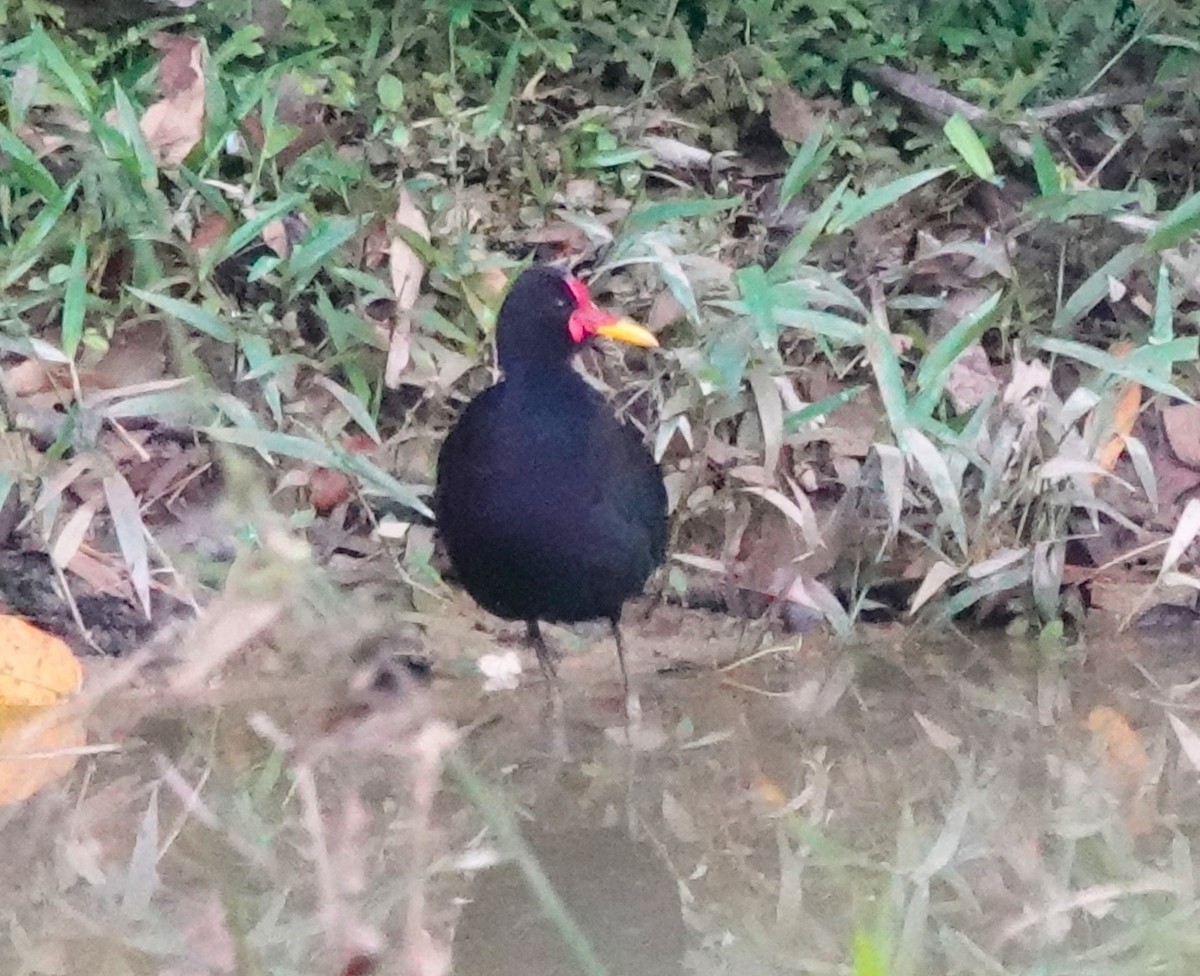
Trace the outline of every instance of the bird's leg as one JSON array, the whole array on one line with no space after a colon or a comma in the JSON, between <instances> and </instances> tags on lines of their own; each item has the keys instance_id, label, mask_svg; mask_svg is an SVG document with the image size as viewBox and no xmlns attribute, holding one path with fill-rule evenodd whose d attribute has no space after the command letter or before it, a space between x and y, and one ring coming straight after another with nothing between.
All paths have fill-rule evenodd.
<instances>
[{"instance_id":1,"label":"bird's leg","mask_svg":"<svg viewBox=\"0 0 1200 976\"><path fill-rule=\"evenodd\" d=\"M557 674L557 664L560 654L551 648L546 642L540 630L539 624L536 619L527 621L527 639L534 649L543 674L548 678L554 678Z\"/></svg>"},{"instance_id":2,"label":"bird's leg","mask_svg":"<svg viewBox=\"0 0 1200 976\"><path fill-rule=\"evenodd\" d=\"M640 704L636 698L631 695L629 678L625 658L623 638L619 626L619 616L610 617L611 629L616 646L618 659L623 685L626 720L636 719L640 712Z\"/></svg>"},{"instance_id":3,"label":"bird's leg","mask_svg":"<svg viewBox=\"0 0 1200 976\"><path fill-rule=\"evenodd\" d=\"M617 655L625 693L627 698L629 693L629 683L625 659L623 640L619 627L619 618L615 617L610 619L611 631L616 645Z\"/></svg>"},{"instance_id":4,"label":"bird's leg","mask_svg":"<svg viewBox=\"0 0 1200 976\"><path fill-rule=\"evenodd\" d=\"M549 726L550 739L553 745L553 753L560 762L567 762L570 758L566 731L565 714L560 683L556 680L557 674L557 663L562 654L546 643L536 619L532 619L527 622L527 640L533 646L543 673L547 680L547 703L550 709Z\"/></svg>"}]
</instances>

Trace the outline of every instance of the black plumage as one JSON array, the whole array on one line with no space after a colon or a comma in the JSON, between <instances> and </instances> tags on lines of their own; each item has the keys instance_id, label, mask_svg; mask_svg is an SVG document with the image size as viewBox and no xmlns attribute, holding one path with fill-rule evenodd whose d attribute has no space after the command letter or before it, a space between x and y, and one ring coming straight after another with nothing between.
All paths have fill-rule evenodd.
<instances>
[{"instance_id":1,"label":"black plumage","mask_svg":"<svg viewBox=\"0 0 1200 976\"><path fill-rule=\"evenodd\" d=\"M538 621L572 622L596 619L610 620L624 672L624 656L618 624L624 601L638 593L665 555L667 498L660 471L635 428L617 421L601 396L571 367L572 355L595 334L643 346L657 345L650 333L595 306L581 281L544 265L527 270L514 283L499 312L495 336L503 379L473 399L449 434L439 455L435 506L440 536L463 586L482 607L502 618L527 621L529 637L544 668L553 671L553 658L540 633Z\"/></svg>"}]
</instances>

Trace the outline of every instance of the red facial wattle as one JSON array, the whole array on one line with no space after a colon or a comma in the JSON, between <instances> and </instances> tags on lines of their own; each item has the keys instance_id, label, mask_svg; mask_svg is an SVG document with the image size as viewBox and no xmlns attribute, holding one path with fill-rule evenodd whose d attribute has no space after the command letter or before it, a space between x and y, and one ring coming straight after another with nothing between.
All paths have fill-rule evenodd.
<instances>
[{"instance_id":1,"label":"red facial wattle","mask_svg":"<svg viewBox=\"0 0 1200 976\"><path fill-rule=\"evenodd\" d=\"M568 327L573 342L580 343L596 333L599 327L612 321L616 317L599 308L593 301L585 284L577 278L569 276L564 280L576 303L576 308L569 318Z\"/></svg>"},{"instance_id":2,"label":"red facial wattle","mask_svg":"<svg viewBox=\"0 0 1200 976\"><path fill-rule=\"evenodd\" d=\"M586 286L579 279L569 275L564 279L577 306L568 319L568 332L577 345L596 335L641 347L656 347L658 343L654 336L641 326L628 319L604 310L594 303Z\"/></svg>"}]
</instances>

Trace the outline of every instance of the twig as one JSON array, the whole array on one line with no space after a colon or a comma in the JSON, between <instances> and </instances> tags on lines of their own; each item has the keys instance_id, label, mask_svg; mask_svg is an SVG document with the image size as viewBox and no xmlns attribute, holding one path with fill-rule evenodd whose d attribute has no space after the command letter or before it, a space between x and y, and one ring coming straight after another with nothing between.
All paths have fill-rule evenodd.
<instances>
[{"instance_id":1,"label":"twig","mask_svg":"<svg viewBox=\"0 0 1200 976\"><path fill-rule=\"evenodd\" d=\"M92 636L90 631L84 623L75 599L62 568L56 561L52 560L52 568L77 629L85 642L94 650L103 655L104 651Z\"/></svg>"},{"instance_id":2,"label":"twig","mask_svg":"<svg viewBox=\"0 0 1200 976\"><path fill-rule=\"evenodd\" d=\"M856 69L860 74L912 102L926 117L935 122L943 122L954 114L960 114L969 121L983 125L1000 125L1002 121L989 112L940 88L923 77L884 65L880 66L860 66ZM1141 103L1154 96L1173 93L1194 91L1200 84L1200 77L1193 75L1150 85L1128 86L1115 91L1081 96L1025 110L1024 117L1037 123L1047 123L1073 115L1082 114L1101 109ZM1009 150L1022 158L1031 158L1032 148L1026 140L1001 130L997 136Z\"/></svg>"},{"instance_id":3,"label":"twig","mask_svg":"<svg viewBox=\"0 0 1200 976\"><path fill-rule=\"evenodd\" d=\"M1027 110L1026 114L1037 121L1047 122L1077 114L1082 114L1100 109L1141 103L1157 95L1193 91L1200 85L1200 78L1191 77L1172 79L1152 85L1129 86L1113 91L1076 97Z\"/></svg>"},{"instance_id":4,"label":"twig","mask_svg":"<svg viewBox=\"0 0 1200 976\"><path fill-rule=\"evenodd\" d=\"M861 66L855 69L869 79L913 102L930 121L941 123L957 113L969 121L981 124L998 124L996 120L986 111L965 100L946 92L930 82L916 75L885 66ZM996 134L997 138L1013 155L1025 160L1032 159L1032 145L1025 139L1001 128Z\"/></svg>"},{"instance_id":5,"label":"twig","mask_svg":"<svg viewBox=\"0 0 1200 976\"><path fill-rule=\"evenodd\" d=\"M969 102L945 91L923 77L888 66L859 66L856 70L867 78L912 101L929 117L936 121L944 121L955 114L960 114L970 121L985 121L989 113Z\"/></svg>"}]
</instances>

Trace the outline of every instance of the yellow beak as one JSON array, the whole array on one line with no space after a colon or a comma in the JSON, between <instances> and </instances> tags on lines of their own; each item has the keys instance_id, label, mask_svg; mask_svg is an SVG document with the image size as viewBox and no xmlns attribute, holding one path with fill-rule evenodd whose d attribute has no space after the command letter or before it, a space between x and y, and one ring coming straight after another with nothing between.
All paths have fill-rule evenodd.
<instances>
[{"instance_id":1,"label":"yellow beak","mask_svg":"<svg viewBox=\"0 0 1200 976\"><path fill-rule=\"evenodd\" d=\"M658 347L659 343L654 335L642 326L628 318L618 318L611 322L597 327L594 333L609 339L644 348L651 348Z\"/></svg>"}]
</instances>

